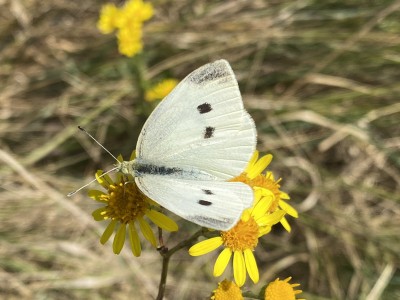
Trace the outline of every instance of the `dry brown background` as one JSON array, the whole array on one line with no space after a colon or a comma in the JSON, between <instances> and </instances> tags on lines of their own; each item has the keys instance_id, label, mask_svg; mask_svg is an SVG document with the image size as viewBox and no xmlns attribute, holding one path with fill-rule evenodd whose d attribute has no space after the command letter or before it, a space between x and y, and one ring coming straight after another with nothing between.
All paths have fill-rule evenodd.
<instances>
[{"instance_id":1,"label":"dry brown background","mask_svg":"<svg viewBox=\"0 0 400 300\"><path fill-rule=\"evenodd\" d=\"M282 180L282 189L292 196L291 204L300 212L300 219L288 218L294 230L289 235L278 226L262 240L256 252L262 279L258 285L248 282L244 289L257 292L263 284L278 277L293 276L292 282L300 282L306 299L400 299L400 274L398 270L400 253L399 157L400 139L400 43L400 1L319 1L315 0L281 1L161 1L152 1L156 15L145 25L145 57L148 70L140 75L153 82L169 75L180 79L202 64L220 58L228 59L237 75L246 107L257 122L260 151L274 154L271 168ZM135 77L134 61L118 54L114 35L101 35L95 27L102 1L78 1L0 0L0 299L152 299L157 292L161 260L157 252L147 246L139 258L134 258L126 246L120 256L113 255L110 244L101 247L98 240L104 224L95 224L90 212L98 206L82 192L70 200L65 195L89 180L97 168L108 169L113 160L76 129L77 124L84 126L113 153L128 156L135 146L137 136L152 107L140 100ZM184 251L173 257L167 285L167 299L206 299L218 280L212 277L212 267L218 252L194 259ZM166 240L170 247L188 236L197 227L180 220L181 230Z\"/></svg>"}]
</instances>

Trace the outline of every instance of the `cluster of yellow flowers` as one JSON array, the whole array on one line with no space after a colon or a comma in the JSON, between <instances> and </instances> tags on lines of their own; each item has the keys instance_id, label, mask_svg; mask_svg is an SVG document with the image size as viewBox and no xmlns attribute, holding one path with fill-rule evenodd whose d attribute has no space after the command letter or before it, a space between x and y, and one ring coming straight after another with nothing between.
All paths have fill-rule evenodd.
<instances>
[{"instance_id":1,"label":"cluster of yellow flowers","mask_svg":"<svg viewBox=\"0 0 400 300\"><path fill-rule=\"evenodd\" d=\"M239 222L231 229L227 231L222 231L219 236L202 241L196 244L189 249L189 253L193 256L199 256L210 252L222 246L224 248L219 255L214 266L214 276L221 276L225 270L232 256L233 256L233 273L236 284L240 287L246 282L246 272L253 282L257 283L259 279L259 272L253 252L258 244L258 239L271 231L272 226L280 222L290 232L290 227L285 218L285 214L298 218L298 214L296 210L286 202L290 197L284 192L280 190L279 180L275 180L272 172L262 173L272 160L272 155L268 154L259 159L259 154L257 150L253 156L244 172L232 180L246 183L253 188L255 197L252 207L244 211Z\"/></svg>"},{"instance_id":2,"label":"cluster of yellow flowers","mask_svg":"<svg viewBox=\"0 0 400 300\"><path fill-rule=\"evenodd\" d=\"M153 86L148 90L146 92L145 96L145 100L151 102L158 100L161 100L171 92L175 87L178 83L178 80L174 79L170 78L172 79L165 79L162 81Z\"/></svg>"},{"instance_id":3,"label":"cluster of yellow flowers","mask_svg":"<svg viewBox=\"0 0 400 300\"><path fill-rule=\"evenodd\" d=\"M245 283L247 274L255 284L259 281L259 272L255 257L253 253L258 244L259 238L269 233L274 225L280 222L289 232L291 228L285 218L286 214L298 218L298 212L286 202L291 198L286 193L280 190L280 180L275 180L272 172L262 173L272 160L272 155L268 154L259 159L259 153L256 151L244 172L231 180L244 182L253 188L255 197L252 207L245 210L236 226L229 230L220 232L219 236L204 240L196 244L189 249L190 256L198 256L206 254L222 246L224 248L219 255L215 263L213 275L218 277L223 274L232 256L233 258L233 273L236 284L240 287ZM126 231L128 227L129 239L133 254L139 257L141 249L138 234L135 228L135 223L139 225L144 237L156 248L156 241L155 236L145 218L149 219L159 227L169 231L175 231L179 228L174 221L154 209L158 207L156 203L141 193L134 182L133 178L125 178L118 172L116 180L112 180L108 175L101 177L100 171L95 175L98 181L107 191L93 190L88 192L90 197L105 205L93 212L94 219L98 221L105 220L111 220L100 240L105 243L116 229L113 246L114 253L119 254L124 244ZM134 159L134 151L130 160ZM117 158L122 161L121 157Z\"/></svg>"},{"instance_id":4,"label":"cluster of yellow flowers","mask_svg":"<svg viewBox=\"0 0 400 300\"><path fill-rule=\"evenodd\" d=\"M278 277L275 281L270 283L266 286L264 292L260 296L261 298L256 299L273 300L306 300L304 299L296 298L296 295L302 293L302 290L295 290L301 284L293 284L289 283L292 277L289 277L281 281ZM223 280L223 281L219 283L217 289L213 290L213 295L211 296L211 300L244 300L241 289L233 282L227 280Z\"/></svg>"},{"instance_id":5,"label":"cluster of yellow flowers","mask_svg":"<svg viewBox=\"0 0 400 300\"><path fill-rule=\"evenodd\" d=\"M117 31L117 35L119 51L122 54L131 57L142 51L143 46L142 43L142 31L143 23L151 18L154 14L153 7L150 3L145 3L141 0L129 0L120 9L113 4L107 4L102 7L99 20L97 26L100 31L104 34L108 34Z\"/></svg>"}]
</instances>

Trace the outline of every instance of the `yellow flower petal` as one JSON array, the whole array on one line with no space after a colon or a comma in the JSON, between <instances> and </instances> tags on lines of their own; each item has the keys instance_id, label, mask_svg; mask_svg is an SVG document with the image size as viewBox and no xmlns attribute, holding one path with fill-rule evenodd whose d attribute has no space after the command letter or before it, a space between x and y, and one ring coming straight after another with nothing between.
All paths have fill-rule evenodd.
<instances>
[{"instance_id":1,"label":"yellow flower petal","mask_svg":"<svg viewBox=\"0 0 400 300\"><path fill-rule=\"evenodd\" d=\"M257 188L261 190L261 194L263 198L264 197L272 198L273 201L275 198L275 197L274 193L270 190L266 188L260 187L262 188Z\"/></svg>"},{"instance_id":2,"label":"yellow flower petal","mask_svg":"<svg viewBox=\"0 0 400 300\"><path fill-rule=\"evenodd\" d=\"M280 198L284 200L289 200L290 198L290 197L287 193L280 191Z\"/></svg>"},{"instance_id":3,"label":"yellow flower petal","mask_svg":"<svg viewBox=\"0 0 400 300\"><path fill-rule=\"evenodd\" d=\"M116 178L115 182L121 182L125 180L124 176L126 176L120 172L119 172L115 174ZM125 183L127 183L131 181L132 182L135 180L130 179L130 181L125 181Z\"/></svg>"},{"instance_id":4,"label":"yellow flower petal","mask_svg":"<svg viewBox=\"0 0 400 300\"><path fill-rule=\"evenodd\" d=\"M271 154L267 154L258 160L247 174L250 179L254 179L254 178L262 173L270 163L273 157Z\"/></svg>"},{"instance_id":5,"label":"yellow flower petal","mask_svg":"<svg viewBox=\"0 0 400 300\"><path fill-rule=\"evenodd\" d=\"M130 222L129 223L129 238L132 252L134 256L139 257L141 253L141 246L139 237L137 232L133 221L132 221Z\"/></svg>"},{"instance_id":6,"label":"yellow flower petal","mask_svg":"<svg viewBox=\"0 0 400 300\"><path fill-rule=\"evenodd\" d=\"M254 208L248 208L250 209L245 209L247 210L243 211L241 218L242 221L247 222L252 215L252 209Z\"/></svg>"},{"instance_id":7,"label":"yellow flower petal","mask_svg":"<svg viewBox=\"0 0 400 300\"><path fill-rule=\"evenodd\" d=\"M101 221L106 219L105 214L106 208L104 207L100 207L102 208L99 208L92 212L92 215L95 221Z\"/></svg>"},{"instance_id":8,"label":"yellow flower petal","mask_svg":"<svg viewBox=\"0 0 400 300\"><path fill-rule=\"evenodd\" d=\"M208 239L200 242L192 246L189 250L189 254L192 256L198 256L203 255L212 251L216 249L220 246L222 245L223 241L221 237L213 237L215 238Z\"/></svg>"},{"instance_id":9,"label":"yellow flower petal","mask_svg":"<svg viewBox=\"0 0 400 300\"><path fill-rule=\"evenodd\" d=\"M216 277L220 276L225 270L229 262L232 255L232 252L230 248L225 248L219 255L214 265L213 275Z\"/></svg>"},{"instance_id":10,"label":"yellow flower petal","mask_svg":"<svg viewBox=\"0 0 400 300\"><path fill-rule=\"evenodd\" d=\"M258 225L261 226L270 226L274 225L280 221L285 214L285 212L281 210L278 210L272 213L273 214L266 215L256 220Z\"/></svg>"},{"instance_id":11,"label":"yellow flower petal","mask_svg":"<svg viewBox=\"0 0 400 300\"><path fill-rule=\"evenodd\" d=\"M141 231L142 231L144 237L155 247L157 247L157 244L156 239L152 230L149 224L142 218L138 218Z\"/></svg>"},{"instance_id":12,"label":"yellow flower petal","mask_svg":"<svg viewBox=\"0 0 400 300\"><path fill-rule=\"evenodd\" d=\"M120 225L114 238L113 245L113 251L115 254L119 254L123 248L126 236L126 224L120 224Z\"/></svg>"},{"instance_id":13,"label":"yellow flower petal","mask_svg":"<svg viewBox=\"0 0 400 300\"><path fill-rule=\"evenodd\" d=\"M254 196L255 200L253 204L254 206L257 205L257 204L261 199L263 195L264 191L263 192L264 188L259 188L261 187L254 186L253 188L254 192Z\"/></svg>"},{"instance_id":14,"label":"yellow flower petal","mask_svg":"<svg viewBox=\"0 0 400 300\"><path fill-rule=\"evenodd\" d=\"M251 278L254 283L257 283L259 280L259 273L256 261L252 251L249 249L245 249L244 252L244 256L246 268L250 278Z\"/></svg>"},{"instance_id":15,"label":"yellow flower petal","mask_svg":"<svg viewBox=\"0 0 400 300\"><path fill-rule=\"evenodd\" d=\"M102 177L106 183L106 184L110 185L115 183L114 182L108 174L107 174Z\"/></svg>"},{"instance_id":16,"label":"yellow flower petal","mask_svg":"<svg viewBox=\"0 0 400 300\"><path fill-rule=\"evenodd\" d=\"M246 272L245 263L242 251L235 251L234 253L233 262L233 266L234 276L236 284L240 287L245 283L246 279Z\"/></svg>"},{"instance_id":17,"label":"yellow flower petal","mask_svg":"<svg viewBox=\"0 0 400 300\"><path fill-rule=\"evenodd\" d=\"M107 175L100 177L103 173L103 171L102 170L98 170L95 175L95 177L98 183L104 187L104 188L108 190L110 183L110 181L107 181Z\"/></svg>"},{"instance_id":18,"label":"yellow flower petal","mask_svg":"<svg viewBox=\"0 0 400 300\"><path fill-rule=\"evenodd\" d=\"M278 206L288 214L293 217L298 218L298 213L291 205L284 201L280 200Z\"/></svg>"},{"instance_id":19,"label":"yellow flower petal","mask_svg":"<svg viewBox=\"0 0 400 300\"><path fill-rule=\"evenodd\" d=\"M100 239L101 244L105 244L107 242L114 231L117 222L116 220L112 220L108 225L102 235Z\"/></svg>"},{"instance_id":20,"label":"yellow flower petal","mask_svg":"<svg viewBox=\"0 0 400 300\"><path fill-rule=\"evenodd\" d=\"M257 203L254 207L253 210L251 214L254 218L256 220L257 220L266 214L272 203L272 202L269 197L262 197Z\"/></svg>"},{"instance_id":21,"label":"yellow flower petal","mask_svg":"<svg viewBox=\"0 0 400 300\"><path fill-rule=\"evenodd\" d=\"M154 223L159 227L170 232L179 230L178 229L178 225L171 219L165 215L157 211L153 210L147 210L146 213L147 217Z\"/></svg>"},{"instance_id":22,"label":"yellow flower petal","mask_svg":"<svg viewBox=\"0 0 400 300\"><path fill-rule=\"evenodd\" d=\"M247 173L249 172L256 162L258 158L259 154L259 151L256 150L253 154L244 172Z\"/></svg>"},{"instance_id":23,"label":"yellow flower petal","mask_svg":"<svg viewBox=\"0 0 400 300\"><path fill-rule=\"evenodd\" d=\"M265 175L265 177L269 178L273 181L275 181L274 175L273 172L269 171L267 171Z\"/></svg>"},{"instance_id":24,"label":"yellow flower petal","mask_svg":"<svg viewBox=\"0 0 400 300\"><path fill-rule=\"evenodd\" d=\"M136 150L133 150L132 152L129 160L134 160L136 157Z\"/></svg>"},{"instance_id":25,"label":"yellow flower petal","mask_svg":"<svg viewBox=\"0 0 400 300\"><path fill-rule=\"evenodd\" d=\"M271 231L272 227L270 226L262 226L264 227L260 227L259 230L259 237L260 237L267 234Z\"/></svg>"},{"instance_id":26,"label":"yellow flower petal","mask_svg":"<svg viewBox=\"0 0 400 300\"><path fill-rule=\"evenodd\" d=\"M97 190L89 190L88 195L91 198L95 200L103 203L107 203L107 201L102 200L100 197L105 194L104 193L104 192Z\"/></svg>"},{"instance_id":27,"label":"yellow flower petal","mask_svg":"<svg viewBox=\"0 0 400 300\"><path fill-rule=\"evenodd\" d=\"M284 216L280 221L280 222L285 229L286 231L291 232L291 227L289 223L288 222Z\"/></svg>"}]
</instances>

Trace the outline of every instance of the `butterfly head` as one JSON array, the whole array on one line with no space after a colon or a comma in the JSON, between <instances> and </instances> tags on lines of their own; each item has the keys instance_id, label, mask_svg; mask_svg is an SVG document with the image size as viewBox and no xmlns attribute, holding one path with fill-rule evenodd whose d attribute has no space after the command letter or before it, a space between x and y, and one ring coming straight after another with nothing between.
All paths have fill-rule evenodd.
<instances>
[{"instance_id":1,"label":"butterfly head","mask_svg":"<svg viewBox=\"0 0 400 300\"><path fill-rule=\"evenodd\" d=\"M130 160L132 161L127 161L117 162L119 163L115 164L115 168L116 172L120 172L125 175L134 175L134 170L135 160Z\"/></svg>"}]
</instances>

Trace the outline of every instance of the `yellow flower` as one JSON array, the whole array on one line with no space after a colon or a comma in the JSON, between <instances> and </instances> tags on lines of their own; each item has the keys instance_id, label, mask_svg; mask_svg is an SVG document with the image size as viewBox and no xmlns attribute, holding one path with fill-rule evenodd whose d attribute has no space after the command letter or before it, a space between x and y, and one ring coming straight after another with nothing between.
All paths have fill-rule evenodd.
<instances>
[{"instance_id":1,"label":"yellow flower","mask_svg":"<svg viewBox=\"0 0 400 300\"><path fill-rule=\"evenodd\" d=\"M265 290L264 299L265 300L306 300L304 299L296 298L296 295L302 293L302 290L295 290L296 287L300 286L300 284L290 284L291 277L289 277L284 280L279 280L279 278L278 278L274 281L268 284L268 285Z\"/></svg>"},{"instance_id":2,"label":"yellow flower","mask_svg":"<svg viewBox=\"0 0 400 300\"><path fill-rule=\"evenodd\" d=\"M175 79L165 79L149 89L146 93L145 97L146 101L147 101L151 102L156 100L160 100L167 96L175 87L178 83L179 82Z\"/></svg>"},{"instance_id":3,"label":"yellow flower","mask_svg":"<svg viewBox=\"0 0 400 300\"><path fill-rule=\"evenodd\" d=\"M260 237L270 232L273 225L280 222L284 225L287 230L290 230L290 226L284 218L285 213L289 213L297 218L297 211L282 200L288 200L289 196L280 190L279 180L275 181L272 172L262 173L272 160L272 155L266 155L258 159L259 154L256 150L244 172L230 181L244 182L253 188L255 200L252 207L244 211L238 223L230 230L220 232L220 236L201 241L190 248L189 253L193 256L197 256L205 254L214 250L221 246L225 247L217 258L214 267L214 276L220 276L225 270L232 256L233 256L233 271L236 284L240 287L245 283L247 272L254 283L258 283L259 277L257 264L253 252L257 245Z\"/></svg>"},{"instance_id":4,"label":"yellow flower","mask_svg":"<svg viewBox=\"0 0 400 300\"><path fill-rule=\"evenodd\" d=\"M273 173L269 171L262 175L262 173L268 166L272 160L272 155L270 154L264 156L258 159L260 153L256 150L247 167L243 173L230 181L238 181L246 183L255 190L261 190L272 202L270 206L269 213L281 210L293 217L298 218L298 212L290 205L286 201L291 200L288 194L280 190L280 185L281 179L275 180ZM285 217L283 217L280 222L285 229L290 232L291 228ZM273 197L271 198L271 193L272 191Z\"/></svg>"},{"instance_id":5,"label":"yellow flower","mask_svg":"<svg viewBox=\"0 0 400 300\"><path fill-rule=\"evenodd\" d=\"M144 237L155 247L157 247L156 238L146 218L150 219L154 223L159 227L168 231L175 231L179 228L175 222L155 209L160 206L140 192L134 181L132 176L127 176L117 173L116 180L112 180L108 175L100 176L104 173L101 170L96 173L96 179L106 190L106 192L95 190L90 190L88 194L93 199L105 205L95 210L92 214L96 221L111 220L100 239L101 244L105 244L109 239L115 230L116 232L113 242L113 252L118 255L123 247L126 237L126 231L128 231L132 253L136 256L140 256L141 252L141 246L138 234L137 227L138 225ZM117 158L122 161L121 157Z\"/></svg>"},{"instance_id":6,"label":"yellow flower","mask_svg":"<svg viewBox=\"0 0 400 300\"><path fill-rule=\"evenodd\" d=\"M145 3L141 0L131 0L126 2L123 8L124 13L125 12L126 16L126 20L129 21L129 19L135 20L137 22L142 23L145 21L149 20L154 14L154 12L153 7L151 3Z\"/></svg>"},{"instance_id":7,"label":"yellow flower","mask_svg":"<svg viewBox=\"0 0 400 300\"><path fill-rule=\"evenodd\" d=\"M221 275L225 270L232 256L233 256L233 271L236 284L240 287L246 282L246 271L254 283L257 283L259 279L259 272L253 252L258 243L258 238L266 234L271 230L271 226L279 222L285 213L284 211L280 210L267 215L271 203L266 196L262 196L261 190L255 191L255 201L252 207L244 211L238 223L230 230L220 232L220 236L208 239L200 242L191 247L189 250L190 255L195 256L199 256L210 252L221 246L225 247L224 248L215 262L213 275L217 277Z\"/></svg>"},{"instance_id":8,"label":"yellow flower","mask_svg":"<svg viewBox=\"0 0 400 300\"><path fill-rule=\"evenodd\" d=\"M218 287L217 289L213 291L213 295L211 296L211 300L243 300L242 292L241 291L239 287L233 282L226 280L221 281L223 282L218 283Z\"/></svg>"},{"instance_id":9,"label":"yellow flower","mask_svg":"<svg viewBox=\"0 0 400 300\"><path fill-rule=\"evenodd\" d=\"M143 23L151 18L154 13L152 3L145 3L141 0L131 0L126 2L124 6L120 8L115 7L113 4L107 4L102 7L98 24L99 30L103 33L109 33L116 29L117 29L118 47L120 53L129 57L131 57L142 51L143 46L142 43L142 31Z\"/></svg>"},{"instance_id":10,"label":"yellow flower","mask_svg":"<svg viewBox=\"0 0 400 300\"><path fill-rule=\"evenodd\" d=\"M123 28L118 31L117 35L118 41L118 48L120 53L126 56L131 57L142 51L143 46L141 40L141 36L142 34L141 29L131 28Z\"/></svg>"},{"instance_id":11,"label":"yellow flower","mask_svg":"<svg viewBox=\"0 0 400 300\"><path fill-rule=\"evenodd\" d=\"M99 21L98 20L97 27L101 33L106 34L108 34L112 32L117 28L117 24L119 17L119 9L113 4L105 4L101 9Z\"/></svg>"}]
</instances>

